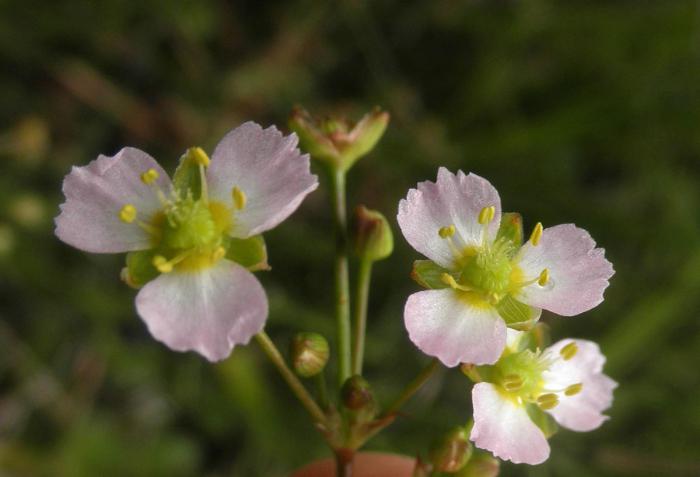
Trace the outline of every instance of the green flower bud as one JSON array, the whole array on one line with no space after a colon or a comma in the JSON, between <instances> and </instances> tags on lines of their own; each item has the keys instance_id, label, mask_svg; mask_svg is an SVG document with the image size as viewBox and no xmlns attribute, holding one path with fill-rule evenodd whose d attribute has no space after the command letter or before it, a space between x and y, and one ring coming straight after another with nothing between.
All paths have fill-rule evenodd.
<instances>
[{"instance_id":1,"label":"green flower bud","mask_svg":"<svg viewBox=\"0 0 700 477\"><path fill-rule=\"evenodd\" d=\"M499 475L500 465L499 461L491 455L485 452L477 451L472 456L466 466L456 473L456 477L496 477Z\"/></svg>"},{"instance_id":2,"label":"green flower bud","mask_svg":"<svg viewBox=\"0 0 700 477\"><path fill-rule=\"evenodd\" d=\"M346 380L341 389L341 399L344 406L349 409L355 411L364 409L374 408L375 403L373 393L369 383L362 377L358 375L354 375Z\"/></svg>"},{"instance_id":3,"label":"green flower bud","mask_svg":"<svg viewBox=\"0 0 700 477\"><path fill-rule=\"evenodd\" d=\"M290 353L293 366L296 373L303 377L311 377L317 375L325 368L329 358L329 346L327 340L319 334L310 332L302 332L294 336L290 346Z\"/></svg>"},{"instance_id":4,"label":"green flower bud","mask_svg":"<svg viewBox=\"0 0 700 477\"><path fill-rule=\"evenodd\" d=\"M473 449L471 442L469 441L468 430L464 427L458 427L449 432L432 445L429 456L435 470L439 472L453 473L458 471L466 465L472 455Z\"/></svg>"},{"instance_id":5,"label":"green flower bud","mask_svg":"<svg viewBox=\"0 0 700 477\"><path fill-rule=\"evenodd\" d=\"M393 235L387 220L380 212L369 209L362 205L356 208L355 211L352 224L354 245L355 251L358 257L374 261L380 260L389 256L393 250Z\"/></svg>"},{"instance_id":6,"label":"green flower bud","mask_svg":"<svg viewBox=\"0 0 700 477\"><path fill-rule=\"evenodd\" d=\"M330 164L335 168L345 171L349 170L357 160L368 153L374 148L386 129L389 119L389 114L377 108L363 117L360 121L353 125L343 118L330 118L322 120L316 120L307 112L300 108L294 108L289 120L289 127L299 136L301 148L310 154L313 159Z\"/></svg>"}]
</instances>

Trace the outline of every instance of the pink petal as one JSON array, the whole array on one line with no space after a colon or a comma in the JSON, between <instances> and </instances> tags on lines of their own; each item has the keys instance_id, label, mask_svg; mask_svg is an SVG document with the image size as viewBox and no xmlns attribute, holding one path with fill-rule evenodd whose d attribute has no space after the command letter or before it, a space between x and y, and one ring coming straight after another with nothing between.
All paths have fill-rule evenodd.
<instances>
[{"instance_id":1,"label":"pink petal","mask_svg":"<svg viewBox=\"0 0 700 477\"><path fill-rule=\"evenodd\" d=\"M262 233L276 226L295 211L307 194L316 189L318 185L317 176L310 174L310 163L308 154L302 155L297 147L298 137L294 134L285 137L273 126L263 130L259 125L253 122L246 122L226 135L217 146L213 154L207 173L210 197L226 204L232 204L231 194L234 186L239 188L245 195L247 200L244 209L234 212L234 225L233 236L243 238Z\"/></svg>"},{"instance_id":2,"label":"pink petal","mask_svg":"<svg viewBox=\"0 0 700 477\"><path fill-rule=\"evenodd\" d=\"M438 233L441 227L455 225L456 232L452 239L456 246L461 249L468 245L481 245L483 226L477 222L479 214L484 207L494 206L496 210L494 218L487 228L487 237L490 241L495 237L499 227L501 212L500 198L495 188L486 180L474 174L465 175L461 170L456 175L441 167L436 182L425 181L418 184L416 189L410 189L406 198L400 201L397 219L407 241L419 252L445 268L451 268L454 261L454 253L447 240L441 238Z\"/></svg>"},{"instance_id":3,"label":"pink petal","mask_svg":"<svg viewBox=\"0 0 700 477\"><path fill-rule=\"evenodd\" d=\"M547 388L556 389L563 389L570 385L578 383L583 383L582 391L572 397L561 394L559 404L548 412L563 426L576 431L590 431L600 426L608 417L601 413L612 406L613 390L617 387L617 383L601 372L606 359L597 344L586 340L577 340L565 339L547 348L546 353L553 357L560 357L559 353L562 348L572 342L576 343L578 347L577 353L570 360L557 359L543 375Z\"/></svg>"},{"instance_id":4,"label":"pink petal","mask_svg":"<svg viewBox=\"0 0 700 477\"><path fill-rule=\"evenodd\" d=\"M490 451L497 457L517 463L524 463L533 465L543 463L549 456L550 450L549 445L543 433L531 420L524 406L500 393L494 385L489 383L478 383L473 387L472 394L474 414L474 424L470 437L477 447Z\"/></svg>"},{"instance_id":5,"label":"pink petal","mask_svg":"<svg viewBox=\"0 0 700 477\"><path fill-rule=\"evenodd\" d=\"M504 349L506 340L506 325L491 306L474 306L460 297L459 293L451 289L421 291L408 297L404 312L405 325L414 344L426 354L436 357L449 368L461 363L492 364L496 362Z\"/></svg>"},{"instance_id":6,"label":"pink petal","mask_svg":"<svg viewBox=\"0 0 700 477\"><path fill-rule=\"evenodd\" d=\"M529 305L545 309L563 316L573 316L591 309L603 301L603 293L609 284L608 280L614 273L612 265L604 256L604 249L595 248L595 242L588 232L570 223L545 229L538 245L534 247L529 241L522 247L518 264L527 278L537 278L545 267L549 272L550 281L544 286L534 283L522 289L517 299Z\"/></svg>"},{"instance_id":7,"label":"pink petal","mask_svg":"<svg viewBox=\"0 0 700 477\"><path fill-rule=\"evenodd\" d=\"M165 172L153 158L144 152L134 148L124 148L112 157L101 155L86 166L73 168L65 178L63 184L63 190L66 200L61 206L61 213L56 219L56 235L64 242L82 250L97 253L116 253L150 248L149 235L135 223L126 223L120 220L119 214L124 205L131 204L136 208L139 220L148 221L160 208L160 204L152 186L148 186L141 181L140 175L150 169L157 171L159 175L155 185L168 192L171 186L170 180Z\"/></svg>"},{"instance_id":8,"label":"pink petal","mask_svg":"<svg viewBox=\"0 0 700 477\"><path fill-rule=\"evenodd\" d=\"M268 313L268 303L264 290L256 278L241 266L227 260L222 260L212 268L196 272L179 273L175 272L163 274L143 287L136 298L136 306L139 314L146 323L152 336L176 351L196 351L210 361L218 361L227 358L236 344L247 344L251 337L263 329Z\"/></svg>"}]
</instances>

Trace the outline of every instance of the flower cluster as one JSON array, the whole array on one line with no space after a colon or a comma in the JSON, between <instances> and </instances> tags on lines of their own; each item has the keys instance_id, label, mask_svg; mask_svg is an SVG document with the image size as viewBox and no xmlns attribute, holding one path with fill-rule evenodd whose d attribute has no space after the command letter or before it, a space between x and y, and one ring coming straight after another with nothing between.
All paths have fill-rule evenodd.
<instances>
[{"instance_id":1,"label":"flower cluster","mask_svg":"<svg viewBox=\"0 0 700 477\"><path fill-rule=\"evenodd\" d=\"M577 315L598 305L613 273L612 266L587 232L571 224L544 228L538 223L527 241L523 243L520 215L502 213L499 195L490 183L477 175L453 174L441 167L436 182L421 182L399 203L398 222L408 243L431 260L415 262L413 277L428 289L411 295L405 305L404 320L411 340L425 353L434 356L448 367L467 362L468 374L478 382L473 389L474 424L470 436L477 446L516 463L538 464L549 456L547 435L551 429L548 415L563 426L576 431L587 431L597 428L607 418L601 413L611 405L615 382L602 373L604 358L596 344L582 340L563 340L545 349L533 348L529 334L517 330L531 330L544 310L565 316Z\"/></svg>"},{"instance_id":2,"label":"flower cluster","mask_svg":"<svg viewBox=\"0 0 700 477\"><path fill-rule=\"evenodd\" d=\"M284 137L275 127L264 129L249 121L228 133L216 147L211 158L200 148L191 148L184 154L172 180L152 157L139 149L125 148L112 157L101 156L86 166L73 168L64 181L63 189L66 199L56 220L56 235L65 242L79 249L95 253L114 253L129 252L122 276L129 285L141 288L136 298L137 311L155 338L177 351L194 350L213 362L226 358L236 344L244 344L264 327L268 312L268 304L264 290L251 271L267 268L265 247L260 234L278 225L298 207L306 195L318 187L317 178L309 172L309 157L298 152L296 135Z\"/></svg>"}]
</instances>

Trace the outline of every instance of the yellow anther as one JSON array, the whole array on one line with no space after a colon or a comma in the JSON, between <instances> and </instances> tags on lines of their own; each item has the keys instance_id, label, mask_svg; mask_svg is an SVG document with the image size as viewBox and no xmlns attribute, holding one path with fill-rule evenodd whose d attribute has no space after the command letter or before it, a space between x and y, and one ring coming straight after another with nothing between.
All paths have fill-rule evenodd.
<instances>
[{"instance_id":1,"label":"yellow anther","mask_svg":"<svg viewBox=\"0 0 700 477\"><path fill-rule=\"evenodd\" d=\"M142 182L148 185L149 185L153 184L159 177L159 173L154 169L153 168L149 169L140 175Z\"/></svg>"},{"instance_id":2,"label":"yellow anther","mask_svg":"<svg viewBox=\"0 0 700 477\"><path fill-rule=\"evenodd\" d=\"M225 248L221 246L219 246L214 252L212 255L212 261L217 261L221 259L225 256L226 252Z\"/></svg>"},{"instance_id":3,"label":"yellow anther","mask_svg":"<svg viewBox=\"0 0 700 477\"><path fill-rule=\"evenodd\" d=\"M543 227L542 225L539 221L534 228L530 237L530 242L531 242L533 246L537 246L540 241L543 231Z\"/></svg>"},{"instance_id":4,"label":"yellow anther","mask_svg":"<svg viewBox=\"0 0 700 477\"><path fill-rule=\"evenodd\" d=\"M173 269L173 264L161 255L157 255L153 257L152 264L159 272L164 273L170 273Z\"/></svg>"},{"instance_id":5,"label":"yellow anther","mask_svg":"<svg viewBox=\"0 0 700 477\"><path fill-rule=\"evenodd\" d=\"M438 232L439 236L444 239L446 239L453 236L454 235L456 230L454 225L448 225L450 226L445 226L440 228Z\"/></svg>"},{"instance_id":6,"label":"yellow anther","mask_svg":"<svg viewBox=\"0 0 700 477\"><path fill-rule=\"evenodd\" d=\"M522 388L523 384L523 379L517 374L509 374L503 377L502 384L503 388L507 391L512 392L517 391Z\"/></svg>"},{"instance_id":7,"label":"yellow anther","mask_svg":"<svg viewBox=\"0 0 700 477\"><path fill-rule=\"evenodd\" d=\"M137 213L137 209L131 204L127 204L122 207L119 213L119 217L123 222L128 223L132 223L136 219Z\"/></svg>"},{"instance_id":8,"label":"yellow anther","mask_svg":"<svg viewBox=\"0 0 700 477\"><path fill-rule=\"evenodd\" d=\"M539 407L543 410L547 410L552 409L558 405L559 399L557 395L552 393L548 393L540 395L537 399L537 403Z\"/></svg>"},{"instance_id":9,"label":"yellow anther","mask_svg":"<svg viewBox=\"0 0 700 477\"><path fill-rule=\"evenodd\" d=\"M541 286L545 286L549 281L549 272L547 268L543 269L539 276L538 280L538 284Z\"/></svg>"},{"instance_id":10,"label":"yellow anther","mask_svg":"<svg viewBox=\"0 0 700 477\"><path fill-rule=\"evenodd\" d=\"M247 202L247 198L244 192L239 188L234 186L232 190L232 198L234 206L238 211L244 208Z\"/></svg>"},{"instance_id":11,"label":"yellow anther","mask_svg":"<svg viewBox=\"0 0 700 477\"><path fill-rule=\"evenodd\" d=\"M495 206L489 206L483 208L480 212L478 218L478 222L483 225L490 223L493 219L495 215Z\"/></svg>"},{"instance_id":12,"label":"yellow anther","mask_svg":"<svg viewBox=\"0 0 700 477\"><path fill-rule=\"evenodd\" d=\"M577 342L571 342L563 347L560 351L560 355L561 355L563 359L567 361L571 359L576 355L578 351L578 347L576 343Z\"/></svg>"},{"instance_id":13,"label":"yellow anther","mask_svg":"<svg viewBox=\"0 0 700 477\"><path fill-rule=\"evenodd\" d=\"M188 151L193 159L196 163L205 167L209 166L210 162L209 157L203 149L199 147L192 147Z\"/></svg>"},{"instance_id":14,"label":"yellow anther","mask_svg":"<svg viewBox=\"0 0 700 477\"><path fill-rule=\"evenodd\" d=\"M577 383L572 385L571 385L566 388L565 393L566 396L573 396L581 392L583 385L583 383Z\"/></svg>"}]
</instances>

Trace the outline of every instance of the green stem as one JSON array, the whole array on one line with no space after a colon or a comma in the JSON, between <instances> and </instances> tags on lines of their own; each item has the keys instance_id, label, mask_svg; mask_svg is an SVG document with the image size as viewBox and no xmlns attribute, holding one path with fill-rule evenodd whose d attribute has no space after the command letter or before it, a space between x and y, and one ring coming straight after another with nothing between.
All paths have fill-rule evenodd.
<instances>
[{"instance_id":1,"label":"green stem","mask_svg":"<svg viewBox=\"0 0 700 477\"><path fill-rule=\"evenodd\" d=\"M382 415L389 415L398 411L427 381L438 367L439 361L434 357L404 389L401 393L387 408Z\"/></svg>"},{"instance_id":2,"label":"green stem","mask_svg":"<svg viewBox=\"0 0 700 477\"><path fill-rule=\"evenodd\" d=\"M329 401L327 392L327 388L325 376L325 372L321 371L314 378L316 382L317 388L317 395L319 404L323 410L327 410L329 407Z\"/></svg>"},{"instance_id":3,"label":"green stem","mask_svg":"<svg viewBox=\"0 0 700 477\"><path fill-rule=\"evenodd\" d=\"M316 424L325 424L326 420L325 414L312 397L301 382L287 365L279 351L267 334L263 330L255 336L258 343L268 357L277 368L280 373L293 392L312 417Z\"/></svg>"},{"instance_id":4,"label":"green stem","mask_svg":"<svg viewBox=\"0 0 700 477\"><path fill-rule=\"evenodd\" d=\"M350 377L351 365L351 350L349 292L348 254L347 237L347 223L345 177L345 171L338 169L330 169L335 234L336 240L335 273L335 310L337 325L338 380L338 386L341 388L346 379Z\"/></svg>"},{"instance_id":5,"label":"green stem","mask_svg":"<svg viewBox=\"0 0 700 477\"><path fill-rule=\"evenodd\" d=\"M362 258L359 265L356 294L356 300L354 308L354 334L353 338L352 371L353 375L361 375L363 366L364 350L368 302L373 261L366 258Z\"/></svg>"}]
</instances>

